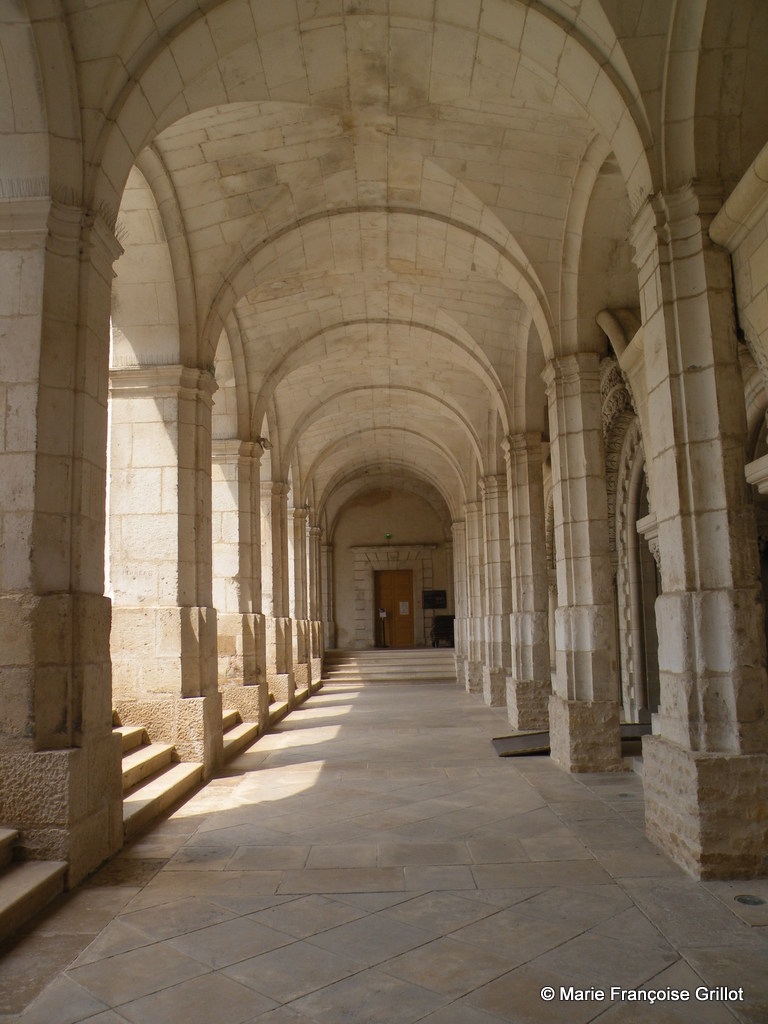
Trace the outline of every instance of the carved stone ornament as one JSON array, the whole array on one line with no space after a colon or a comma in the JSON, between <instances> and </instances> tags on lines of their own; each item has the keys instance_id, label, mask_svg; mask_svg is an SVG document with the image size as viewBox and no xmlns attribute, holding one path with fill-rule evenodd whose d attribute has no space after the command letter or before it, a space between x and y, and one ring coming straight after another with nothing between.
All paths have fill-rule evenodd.
<instances>
[{"instance_id":1,"label":"carved stone ornament","mask_svg":"<svg viewBox=\"0 0 768 1024\"><path fill-rule=\"evenodd\" d=\"M600 382L602 423L603 435L607 438L615 421L623 412L634 412L634 407L629 389L616 359L612 357L607 357L600 361Z\"/></svg>"},{"instance_id":2,"label":"carved stone ornament","mask_svg":"<svg viewBox=\"0 0 768 1024\"><path fill-rule=\"evenodd\" d=\"M658 536L648 540L648 545L657 567L659 571L661 570L660 555Z\"/></svg>"},{"instance_id":3,"label":"carved stone ornament","mask_svg":"<svg viewBox=\"0 0 768 1024\"><path fill-rule=\"evenodd\" d=\"M758 547L761 557L765 555L768 550L768 509L757 507L755 510L757 533Z\"/></svg>"},{"instance_id":4,"label":"carved stone ornament","mask_svg":"<svg viewBox=\"0 0 768 1024\"><path fill-rule=\"evenodd\" d=\"M661 571L658 532L658 524L656 514L653 511L641 519L637 520L636 525L637 531L640 536L644 537L647 543L659 571Z\"/></svg>"}]
</instances>

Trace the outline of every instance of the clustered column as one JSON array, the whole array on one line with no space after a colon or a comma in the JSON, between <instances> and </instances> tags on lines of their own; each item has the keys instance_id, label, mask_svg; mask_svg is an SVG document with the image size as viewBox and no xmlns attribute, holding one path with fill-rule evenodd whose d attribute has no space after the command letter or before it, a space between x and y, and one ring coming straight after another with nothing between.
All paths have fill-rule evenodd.
<instances>
[{"instance_id":1,"label":"clustered column","mask_svg":"<svg viewBox=\"0 0 768 1024\"><path fill-rule=\"evenodd\" d=\"M551 757L564 768L575 771L610 770L621 766L614 615L601 415L600 379L597 354L581 353L550 361L544 373L549 403L550 432L559 606L555 612L556 662L554 689L549 702Z\"/></svg>"},{"instance_id":2,"label":"clustered column","mask_svg":"<svg viewBox=\"0 0 768 1024\"><path fill-rule=\"evenodd\" d=\"M309 609L310 631L310 681L319 680L322 674L322 662L324 647L324 641L322 615L322 566L321 543L322 531L320 526L313 524L309 526Z\"/></svg>"},{"instance_id":3,"label":"clustered column","mask_svg":"<svg viewBox=\"0 0 768 1024\"><path fill-rule=\"evenodd\" d=\"M507 703L509 720L513 727L520 730L547 729L551 678L548 611L548 592L541 434L532 432L512 435L504 443L508 479L511 547L512 603L511 626L512 667L507 679Z\"/></svg>"},{"instance_id":4,"label":"clustered column","mask_svg":"<svg viewBox=\"0 0 768 1024\"><path fill-rule=\"evenodd\" d=\"M245 721L257 721L262 727L266 724L268 709L266 674L265 625L261 609L261 573L257 559L260 552L260 461L263 451L259 444L237 440L214 440L212 453L213 553L213 597L217 610L218 668L219 686L224 707L237 709Z\"/></svg>"},{"instance_id":5,"label":"clustered column","mask_svg":"<svg viewBox=\"0 0 768 1024\"><path fill-rule=\"evenodd\" d=\"M293 647L293 670L296 687L305 688L311 683L310 666L310 635L308 615L308 554L307 549L308 507L293 507L288 510L288 526L291 543L289 544L290 566L290 613L292 621Z\"/></svg>"},{"instance_id":6,"label":"clustered column","mask_svg":"<svg viewBox=\"0 0 768 1024\"><path fill-rule=\"evenodd\" d=\"M470 692L483 694L483 668L485 648L483 599L484 591L483 553L482 549L483 539L482 508L479 502L469 502L465 506L468 587L469 602L466 689Z\"/></svg>"},{"instance_id":7,"label":"clustered column","mask_svg":"<svg viewBox=\"0 0 768 1024\"><path fill-rule=\"evenodd\" d=\"M110 573L113 596L112 651L114 704L124 724L145 725L153 739L174 744L181 760L202 760L207 774L222 762L221 698L217 688L216 613L212 605L211 535L211 407L215 383L208 372L180 365L116 368L110 375L112 414L110 513Z\"/></svg>"},{"instance_id":8,"label":"clustered column","mask_svg":"<svg viewBox=\"0 0 768 1024\"><path fill-rule=\"evenodd\" d=\"M468 689L468 611L466 525L464 521L453 521L452 526L454 557L454 583L455 605L454 642L457 681L464 689Z\"/></svg>"},{"instance_id":9,"label":"clustered column","mask_svg":"<svg viewBox=\"0 0 768 1024\"><path fill-rule=\"evenodd\" d=\"M320 547L322 615L324 649L334 648L336 642L334 612L333 572L333 545L328 543L322 543Z\"/></svg>"},{"instance_id":10,"label":"clustered column","mask_svg":"<svg viewBox=\"0 0 768 1024\"><path fill-rule=\"evenodd\" d=\"M746 420L734 325L733 292L728 254L710 243L706 227L720 200L690 187L648 200L635 221L632 240L641 284L649 432L645 447L658 532L663 594L656 600L661 695L654 736L644 739L644 784L648 833L693 873L703 877L742 877L764 873L768 838L768 685L765 668L765 641L755 520L744 479Z\"/></svg>"},{"instance_id":11,"label":"clustered column","mask_svg":"<svg viewBox=\"0 0 768 1024\"><path fill-rule=\"evenodd\" d=\"M505 477L489 476L481 481L483 524L483 550L485 573L486 612L484 625L485 647L482 674L484 701L491 706L503 706L506 702L506 681L511 665L510 632L510 617L511 605L509 525L507 495L507 482Z\"/></svg>"},{"instance_id":12,"label":"clustered column","mask_svg":"<svg viewBox=\"0 0 768 1024\"><path fill-rule=\"evenodd\" d=\"M109 314L113 262L122 250L101 217L44 198L0 200L0 278L4 297L1 321L3 375L0 408L4 428L0 433L0 707L0 783L3 823L20 830L22 855L68 862L68 883L75 884L119 848L123 838L119 742L112 734L109 639L110 604L103 595Z\"/></svg>"},{"instance_id":13,"label":"clustered column","mask_svg":"<svg viewBox=\"0 0 768 1024\"><path fill-rule=\"evenodd\" d=\"M278 700L292 702L294 697L294 684L292 650L292 624L289 614L289 578L287 534L288 520L288 485L278 481L266 481L261 484L261 554L263 610L265 614L267 677L270 690Z\"/></svg>"}]
</instances>

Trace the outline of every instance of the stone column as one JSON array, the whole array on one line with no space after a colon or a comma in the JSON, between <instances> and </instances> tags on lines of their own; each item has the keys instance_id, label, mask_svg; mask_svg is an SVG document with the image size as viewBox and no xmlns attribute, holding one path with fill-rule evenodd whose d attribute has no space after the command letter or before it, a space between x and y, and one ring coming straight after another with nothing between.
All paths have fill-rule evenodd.
<instances>
[{"instance_id":1,"label":"stone column","mask_svg":"<svg viewBox=\"0 0 768 1024\"><path fill-rule=\"evenodd\" d=\"M549 656L550 678L550 688L551 682L552 674L556 667L556 632L555 627L556 611L558 606L557 577L556 569L548 566L547 572L548 582L548 602Z\"/></svg>"},{"instance_id":2,"label":"stone column","mask_svg":"<svg viewBox=\"0 0 768 1024\"><path fill-rule=\"evenodd\" d=\"M290 600L289 609L292 621L293 646L293 671L297 689L308 687L311 681L310 662L310 631L308 613L308 507L293 507L288 510L289 556L290 583L289 588Z\"/></svg>"},{"instance_id":3,"label":"stone column","mask_svg":"<svg viewBox=\"0 0 768 1024\"><path fill-rule=\"evenodd\" d=\"M322 674L322 661L324 649L324 642L322 612L321 527L313 523L309 529L309 608L310 630L310 665L311 673L310 677L312 682L319 680Z\"/></svg>"},{"instance_id":4,"label":"stone column","mask_svg":"<svg viewBox=\"0 0 768 1024\"><path fill-rule=\"evenodd\" d=\"M3 825L19 829L21 850L26 858L68 861L67 884L76 884L122 845L122 800L119 740L112 735L109 641L110 601L103 596L106 464L108 346L112 265L122 249L99 216L42 197L0 201L0 360L2 383L0 394L0 574L0 799Z\"/></svg>"},{"instance_id":5,"label":"stone column","mask_svg":"<svg viewBox=\"0 0 768 1024\"><path fill-rule=\"evenodd\" d=\"M551 673L549 643L549 603L542 462L543 458L541 434L532 432L512 435L504 442L508 479L511 547L512 601L511 627L512 669L507 678L507 701L509 721L515 729L525 730L547 729L549 697L551 692Z\"/></svg>"},{"instance_id":6,"label":"stone column","mask_svg":"<svg viewBox=\"0 0 768 1024\"><path fill-rule=\"evenodd\" d=\"M110 543L110 574L113 597L112 646L114 704L124 724L144 725L153 740L174 744L182 761L203 761L207 775L222 762L221 699L217 687L216 613L212 605L211 482L211 409L215 382L207 371L178 365L119 368L110 373L111 418Z\"/></svg>"},{"instance_id":7,"label":"stone column","mask_svg":"<svg viewBox=\"0 0 768 1024\"><path fill-rule=\"evenodd\" d=\"M266 481L261 484L261 535L262 603L265 616L267 679L270 691L278 700L292 702L294 697L294 683L292 653L292 624L289 614L289 587L287 534L288 518L287 503L288 485L278 481Z\"/></svg>"},{"instance_id":8,"label":"stone column","mask_svg":"<svg viewBox=\"0 0 768 1024\"><path fill-rule=\"evenodd\" d=\"M463 688L468 689L468 601L467 576L466 523L462 520L452 522L453 549L454 553L454 601L455 615L454 640L457 681Z\"/></svg>"},{"instance_id":9,"label":"stone column","mask_svg":"<svg viewBox=\"0 0 768 1024\"><path fill-rule=\"evenodd\" d=\"M556 662L554 689L549 702L551 758L569 771L610 770L621 768L618 696L616 686L616 647L601 412L599 361L594 353L582 353L551 361L543 371L548 394L554 506L554 520L559 608L555 612Z\"/></svg>"},{"instance_id":10,"label":"stone column","mask_svg":"<svg viewBox=\"0 0 768 1024\"><path fill-rule=\"evenodd\" d=\"M455 580L453 567L454 561L454 547L452 538L444 543L443 547L447 585L446 591L447 609L453 609L454 619L456 614L456 608L454 586Z\"/></svg>"},{"instance_id":11,"label":"stone column","mask_svg":"<svg viewBox=\"0 0 768 1024\"><path fill-rule=\"evenodd\" d=\"M217 614L218 681L224 707L238 710L244 721L256 721L264 728L268 718L268 698L266 678L265 626L261 608L260 531L260 461L263 450L259 444L232 439L212 441L212 494L213 598Z\"/></svg>"},{"instance_id":12,"label":"stone column","mask_svg":"<svg viewBox=\"0 0 768 1024\"><path fill-rule=\"evenodd\" d=\"M483 597L484 593L483 536L482 509L479 502L469 502L465 506L468 588L469 596L466 688L470 692L483 694L483 667L485 650Z\"/></svg>"},{"instance_id":13,"label":"stone column","mask_svg":"<svg viewBox=\"0 0 768 1024\"><path fill-rule=\"evenodd\" d=\"M323 543L320 548L322 603L322 614L324 649L331 649L335 647L336 637L334 614L333 579L333 544Z\"/></svg>"},{"instance_id":14,"label":"stone column","mask_svg":"<svg viewBox=\"0 0 768 1024\"><path fill-rule=\"evenodd\" d=\"M746 877L764 873L768 838L768 684L765 667L765 640L755 520L744 478L746 421L734 323L733 294L729 256L709 242L707 226L718 201L690 187L647 201L635 221L632 240L640 282L648 404L649 437L643 439L657 524L663 594L656 600L661 698L653 735L644 742L644 783L648 834L693 874L702 877Z\"/></svg>"},{"instance_id":15,"label":"stone column","mask_svg":"<svg viewBox=\"0 0 768 1024\"><path fill-rule=\"evenodd\" d=\"M506 680L511 668L510 626L511 596L509 524L507 493L507 481L505 476L487 476L481 482L483 524L483 545L485 572L485 653L482 671L484 701L490 706L504 706L506 702Z\"/></svg>"}]
</instances>

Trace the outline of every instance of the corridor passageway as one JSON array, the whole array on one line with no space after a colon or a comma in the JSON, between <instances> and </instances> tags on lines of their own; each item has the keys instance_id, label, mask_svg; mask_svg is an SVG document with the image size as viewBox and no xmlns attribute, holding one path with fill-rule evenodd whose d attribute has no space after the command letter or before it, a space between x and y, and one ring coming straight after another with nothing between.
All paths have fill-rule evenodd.
<instances>
[{"instance_id":1,"label":"corridor passageway","mask_svg":"<svg viewBox=\"0 0 768 1024\"><path fill-rule=\"evenodd\" d=\"M764 933L768 911L734 902L735 894L768 895L768 882L695 882L644 837L642 783L634 772L574 776L562 772L547 757L497 758L489 739L509 731L505 708L491 709L453 683L328 685L216 776L186 805L124 850L79 890L62 899L17 942L0 967L4 1020L29 1024L366 1024L482 1024L548 1022L760 1024L768 1012ZM663 1006L601 1000L563 1002L559 988L615 987L691 992L691 1002ZM693 994L700 987L744 988L744 1002L700 1002ZM548 1003L539 997L544 986L553 986L559 997ZM23 1011L44 982L51 984Z\"/></svg>"},{"instance_id":2,"label":"corridor passageway","mask_svg":"<svg viewBox=\"0 0 768 1024\"><path fill-rule=\"evenodd\" d=\"M745 0L2 0L0 19L0 887L25 874L70 892L121 851L137 826L124 811L123 728L179 766L174 786L217 777L232 750L231 726L249 738L270 728L274 705L293 712L318 681L328 652L451 642L457 683L508 730L548 729L554 766L578 775L621 769L621 724L653 727L643 741L645 834L693 878L726 880L764 877L768 860L768 113L768 2ZM41 907L50 891L21 900Z\"/></svg>"}]
</instances>

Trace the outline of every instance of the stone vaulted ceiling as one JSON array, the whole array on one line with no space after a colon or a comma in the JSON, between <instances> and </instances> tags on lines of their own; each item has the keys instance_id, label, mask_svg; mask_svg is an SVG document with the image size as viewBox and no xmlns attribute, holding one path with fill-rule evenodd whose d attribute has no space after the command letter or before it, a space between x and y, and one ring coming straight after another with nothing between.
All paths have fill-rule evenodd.
<instances>
[{"instance_id":1,"label":"stone vaulted ceiling","mask_svg":"<svg viewBox=\"0 0 768 1024\"><path fill-rule=\"evenodd\" d=\"M190 34L181 33L141 81L147 104L160 112L130 175L121 202L120 227L125 253L118 265L114 310L115 360L186 359L207 340L219 386L214 409L214 437L270 437L272 478L292 481L295 499L322 509L336 488L374 470L395 482L414 477L438 488L453 513L475 494L479 477L504 471L500 443L509 432L543 428L544 393L539 374L546 354L569 343L561 328L567 319L589 348L605 344L593 318L602 305L635 306L637 285L628 255L629 193L643 186L640 138L628 129L628 107L642 123L633 76L598 5L583 2L569 31L546 7L501 0L342 3L334 0L221 5ZM587 283L579 293L572 279L582 261ZM598 298L589 291L589 280L604 284L611 283ZM586 209L596 179L600 203Z\"/></svg>"}]
</instances>

